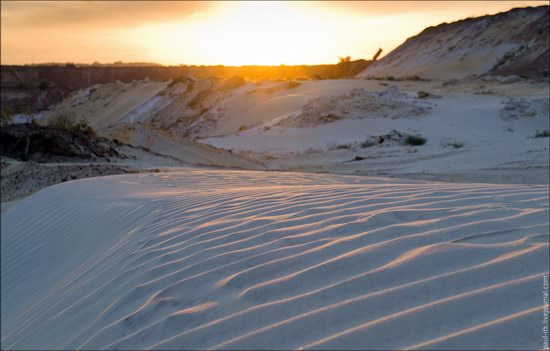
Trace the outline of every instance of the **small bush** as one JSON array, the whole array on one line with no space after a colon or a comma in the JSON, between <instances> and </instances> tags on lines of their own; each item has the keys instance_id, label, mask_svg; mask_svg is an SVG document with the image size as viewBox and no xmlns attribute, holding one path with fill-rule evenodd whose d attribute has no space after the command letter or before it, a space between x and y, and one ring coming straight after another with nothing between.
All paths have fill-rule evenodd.
<instances>
[{"instance_id":1,"label":"small bush","mask_svg":"<svg viewBox=\"0 0 550 351\"><path fill-rule=\"evenodd\" d=\"M11 121L13 117L13 114L11 110L7 109L4 109L0 111L0 124L2 125L9 124Z\"/></svg>"},{"instance_id":2,"label":"small bush","mask_svg":"<svg viewBox=\"0 0 550 351\"><path fill-rule=\"evenodd\" d=\"M49 117L48 121L48 125L59 128L63 129L68 130L72 129L76 124L75 117L74 113L66 112L59 112Z\"/></svg>"},{"instance_id":3,"label":"small bush","mask_svg":"<svg viewBox=\"0 0 550 351\"><path fill-rule=\"evenodd\" d=\"M74 113L68 112L59 112L49 117L47 124L51 126L59 128L76 132L80 132L90 137L97 137L95 130L90 126L86 120L84 120L77 122Z\"/></svg>"},{"instance_id":4,"label":"small bush","mask_svg":"<svg viewBox=\"0 0 550 351\"><path fill-rule=\"evenodd\" d=\"M245 125L242 125L239 127L239 131L245 131L249 129L249 127Z\"/></svg>"},{"instance_id":5,"label":"small bush","mask_svg":"<svg viewBox=\"0 0 550 351\"><path fill-rule=\"evenodd\" d=\"M90 126L86 120L82 120L73 126L72 130L76 131L81 132L90 137L96 138L98 136L97 135L94 129Z\"/></svg>"},{"instance_id":6,"label":"small bush","mask_svg":"<svg viewBox=\"0 0 550 351\"><path fill-rule=\"evenodd\" d=\"M339 57L339 62L337 63L342 64L351 62L351 58L349 55L345 57Z\"/></svg>"},{"instance_id":7,"label":"small bush","mask_svg":"<svg viewBox=\"0 0 550 351\"><path fill-rule=\"evenodd\" d=\"M543 138L550 137L550 134L548 130L545 130L541 132L537 131L534 137L535 138Z\"/></svg>"},{"instance_id":8,"label":"small bush","mask_svg":"<svg viewBox=\"0 0 550 351\"><path fill-rule=\"evenodd\" d=\"M416 136L410 135L405 138L405 144L410 145L422 145L426 143L427 139L420 136Z\"/></svg>"}]
</instances>

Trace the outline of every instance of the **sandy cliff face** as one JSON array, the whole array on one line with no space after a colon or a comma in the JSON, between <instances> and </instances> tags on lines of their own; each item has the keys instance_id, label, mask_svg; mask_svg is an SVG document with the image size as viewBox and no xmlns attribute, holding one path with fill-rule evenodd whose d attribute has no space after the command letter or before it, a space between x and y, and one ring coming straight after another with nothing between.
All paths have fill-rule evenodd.
<instances>
[{"instance_id":1,"label":"sandy cliff face","mask_svg":"<svg viewBox=\"0 0 550 351\"><path fill-rule=\"evenodd\" d=\"M382 77L392 76L398 78L417 76L429 79L457 79L475 75L491 74L496 75L516 75L532 78L548 77L549 71L549 6L543 6L534 8L520 8L494 15L468 19L427 28L419 34L406 40L403 44L379 61L374 63L357 76L361 78Z\"/></svg>"}]
</instances>

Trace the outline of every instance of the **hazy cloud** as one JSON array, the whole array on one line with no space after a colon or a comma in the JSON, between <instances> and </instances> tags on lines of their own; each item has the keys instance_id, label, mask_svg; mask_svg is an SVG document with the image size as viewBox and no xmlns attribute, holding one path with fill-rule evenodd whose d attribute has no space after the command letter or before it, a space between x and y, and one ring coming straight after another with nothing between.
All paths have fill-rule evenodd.
<instances>
[{"instance_id":1,"label":"hazy cloud","mask_svg":"<svg viewBox=\"0 0 550 351\"><path fill-rule=\"evenodd\" d=\"M475 1L350 1L322 2L323 5L331 8L336 11L341 11L355 14L360 13L367 15L383 16L400 14L421 13L435 13L439 12L446 13L450 11L458 11L462 14L466 9L471 9L471 15L480 16L480 7L488 14L504 11L516 7L522 7L548 5L548 1L527 1L523 0L517 1L481 1L477 0Z\"/></svg>"},{"instance_id":2,"label":"hazy cloud","mask_svg":"<svg viewBox=\"0 0 550 351\"><path fill-rule=\"evenodd\" d=\"M207 2L143 1L21 1L6 2L2 1L2 24L17 27L33 27L76 26L88 26L92 25L112 27L117 26L135 26L146 23L178 20L191 16L197 16L215 3Z\"/></svg>"},{"instance_id":3,"label":"hazy cloud","mask_svg":"<svg viewBox=\"0 0 550 351\"><path fill-rule=\"evenodd\" d=\"M187 1L1 1L3 27L25 28L45 28L58 26L79 27L94 25L105 27L114 27L119 26L130 27L148 23L192 19L201 17L212 8L221 4L230 6L231 2ZM517 6L527 6L548 3L544 1L477 1L465 2L445 1L441 2L425 1L404 1L400 2L378 1L357 2L353 1L342 1L328 2L303 2L302 5L316 7L321 6L337 12L347 12L355 15L362 14L369 16L382 16L420 12L446 12L457 10L463 12L465 8L472 8L472 14L479 14L479 8L484 7L488 13L502 10L504 3L509 8Z\"/></svg>"}]
</instances>

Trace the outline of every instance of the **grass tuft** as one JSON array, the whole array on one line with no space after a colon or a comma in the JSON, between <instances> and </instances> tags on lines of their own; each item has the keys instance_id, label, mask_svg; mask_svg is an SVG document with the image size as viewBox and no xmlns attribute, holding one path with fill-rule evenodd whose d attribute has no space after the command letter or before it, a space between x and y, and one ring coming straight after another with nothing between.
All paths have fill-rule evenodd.
<instances>
[{"instance_id":1,"label":"grass tuft","mask_svg":"<svg viewBox=\"0 0 550 351\"><path fill-rule=\"evenodd\" d=\"M427 139L423 137L410 135L405 138L405 144L410 145L422 145L426 143L427 141Z\"/></svg>"}]
</instances>

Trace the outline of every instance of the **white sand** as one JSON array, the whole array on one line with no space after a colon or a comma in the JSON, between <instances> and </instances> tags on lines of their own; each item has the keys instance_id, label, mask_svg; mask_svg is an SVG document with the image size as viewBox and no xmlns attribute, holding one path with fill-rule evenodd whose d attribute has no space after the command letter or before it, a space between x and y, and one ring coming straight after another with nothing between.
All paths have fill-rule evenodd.
<instances>
[{"instance_id":1,"label":"white sand","mask_svg":"<svg viewBox=\"0 0 550 351\"><path fill-rule=\"evenodd\" d=\"M532 183L549 182L549 138L534 138L538 131L550 130L550 115L548 109L548 98L541 95L522 98L513 98L465 93L449 93L438 91L442 98L422 100L415 98L415 93L410 92L405 105L396 104L394 109L376 109L365 106L354 107L347 99L342 106L322 105L329 112L335 109L344 119L311 127L298 128L276 126L279 117L248 130L218 137L206 138L201 141L217 147L228 149L258 158L264 158L267 166L272 169L285 169L347 173L358 173L413 177L428 173L435 179L456 181L460 178L459 174L470 173L469 181L509 182ZM420 135L427 139L427 144L419 146L407 146L388 142L366 148L361 147L361 143L370 138L386 134L393 130L414 135ZM415 115L409 106L421 106L428 112ZM508 179L498 180L500 171L513 170ZM349 150L333 150L337 145L349 145ZM348 162L356 156L365 157L361 162ZM366 97L356 96L359 102L364 101ZM301 114L299 109L294 115ZM400 101L396 97L392 101Z\"/></svg>"},{"instance_id":2,"label":"white sand","mask_svg":"<svg viewBox=\"0 0 550 351\"><path fill-rule=\"evenodd\" d=\"M321 80L301 81L299 86L289 89L276 89L280 86L286 86L286 82L269 83L256 87L251 85L247 91L242 92L219 104L222 113L210 114L205 117L215 118L218 123L197 135L201 137L224 135L237 132L241 126L249 127L261 124L300 110L306 103L312 99L335 96L347 93L356 88L367 88L381 90L385 88L377 82L349 79L347 80ZM271 93L264 93L269 88L276 90Z\"/></svg>"},{"instance_id":3,"label":"white sand","mask_svg":"<svg viewBox=\"0 0 550 351\"><path fill-rule=\"evenodd\" d=\"M382 77L417 77L441 80L464 78L470 76L487 74L496 69L502 69L520 63L513 71L520 75L526 73L525 65L543 65L543 59L534 60L538 57L548 57L548 35L542 34L549 29L545 24L548 20L548 6L535 9L519 9L493 16L485 16L427 28L417 35L408 39L402 44L380 60L375 62L358 75L359 78Z\"/></svg>"},{"instance_id":4,"label":"white sand","mask_svg":"<svg viewBox=\"0 0 550 351\"><path fill-rule=\"evenodd\" d=\"M100 84L87 88L76 91L46 114L43 118L70 111L78 118L87 120L91 126L97 129L103 128L115 123L134 110L139 108L145 102L155 98L155 96L167 86L169 82L160 82L145 80L143 81L135 81L131 83L124 83L118 82L106 84Z\"/></svg>"},{"instance_id":5,"label":"white sand","mask_svg":"<svg viewBox=\"0 0 550 351\"><path fill-rule=\"evenodd\" d=\"M183 138L175 134L160 129L145 125L137 124L124 124L104 131L104 134L110 138L115 138L125 143L141 146L159 154L169 156L184 162L197 165L216 166L244 169L260 170L265 168L262 163L244 157L236 154L207 145L201 144L187 138Z\"/></svg>"},{"instance_id":6,"label":"white sand","mask_svg":"<svg viewBox=\"0 0 550 351\"><path fill-rule=\"evenodd\" d=\"M75 93L52 111L68 109L86 118L95 126L100 135L147 148L187 163L253 169L290 170L386 176L454 181L513 183L547 183L549 176L549 138L532 139L538 131L550 130L550 115L548 111L548 85L521 80L513 82L503 81L494 76L479 80L468 80L446 85L439 81L383 81L354 79L342 80L314 80L310 81L246 83L232 88L224 88L226 81L209 79L171 84L145 81L128 84L115 83L95 86ZM429 141L421 147L410 147L388 143L367 148L359 147L366 140L393 131L424 136ZM285 120L305 113L308 120L334 114L343 118L330 123L293 123L279 124ZM510 96L525 102L526 108L510 112L517 115L510 119L506 110ZM441 99L416 99L418 90L442 95ZM394 86L400 90L384 97L376 95ZM547 102L536 108L532 115L530 105L541 99ZM352 145L349 150L334 150L338 145ZM182 136L185 135L209 145L205 146ZM358 162L350 162L356 157L366 158ZM230 150L234 153L208 147L210 146ZM450 144L463 146L455 150Z\"/></svg>"},{"instance_id":7,"label":"white sand","mask_svg":"<svg viewBox=\"0 0 550 351\"><path fill-rule=\"evenodd\" d=\"M297 173L189 170L181 172L112 176L71 181L42 190L2 213L2 346L6 349L258 349L295 349L299 348L382 349L414 348L435 349L541 349L542 275L548 274L549 188L545 185L456 184Z\"/></svg>"}]
</instances>

